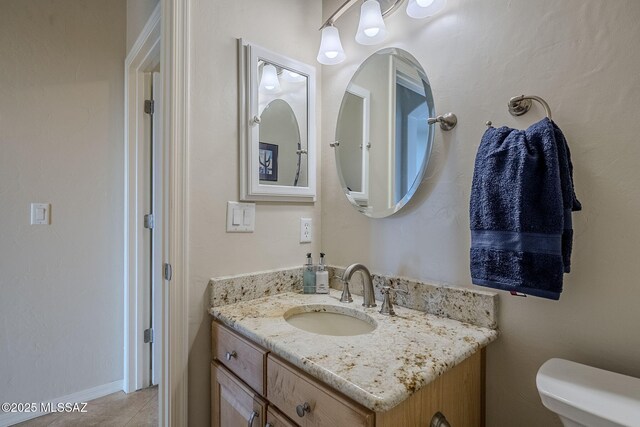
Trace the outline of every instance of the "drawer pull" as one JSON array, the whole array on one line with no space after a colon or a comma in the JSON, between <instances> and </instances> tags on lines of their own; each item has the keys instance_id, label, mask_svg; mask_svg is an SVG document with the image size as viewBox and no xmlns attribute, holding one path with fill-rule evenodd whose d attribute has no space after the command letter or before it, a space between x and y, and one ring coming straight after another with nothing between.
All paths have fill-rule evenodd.
<instances>
[{"instance_id":1,"label":"drawer pull","mask_svg":"<svg viewBox=\"0 0 640 427\"><path fill-rule=\"evenodd\" d=\"M445 416L440 412L436 412L436 413L431 420L430 425L430 427L450 427L450 425Z\"/></svg>"},{"instance_id":2,"label":"drawer pull","mask_svg":"<svg viewBox=\"0 0 640 427\"><path fill-rule=\"evenodd\" d=\"M226 352L225 357L227 361L231 361L232 358L236 358L237 357L237 353L234 351L230 352Z\"/></svg>"},{"instance_id":3,"label":"drawer pull","mask_svg":"<svg viewBox=\"0 0 640 427\"><path fill-rule=\"evenodd\" d=\"M253 425L254 420L259 416L259 413L257 411L253 411L250 416L249 420L248 421L248 427L252 427Z\"/></svg>"},{"instance_id":4,"label":"drawer pull","mask_svg":"<svg viewBox=\"0 0 640 427\"><path fill-rule=\"evenodd\" d=\"M296 408L296 412L299 417L304 417L306 413L310 413L311 411L310 405L306 402L303 404L297 405Z\"/></svg>"}]
</instances>

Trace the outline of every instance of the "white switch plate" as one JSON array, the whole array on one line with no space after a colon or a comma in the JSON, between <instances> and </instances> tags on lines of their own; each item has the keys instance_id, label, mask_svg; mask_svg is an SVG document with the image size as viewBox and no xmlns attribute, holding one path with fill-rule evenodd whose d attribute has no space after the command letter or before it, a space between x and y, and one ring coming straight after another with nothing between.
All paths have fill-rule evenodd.
<instances>
[{"instance_id":1,"label":"white switch plate","mask_svg":"<svg viewBox=\"0 0 640 427\"><path fill-rule=\"evenodd\" d=\"M229 201L227 205L227 232L251 233L255 231L255 203L242 203Z\"/></svg>"},{"instance_id":2,"label":"white switch plate","mask_svg":"<svg viewBox=\"0 0 640 427\"><path fill-rule=\"evenodd\" d=\"M313 234L312 218L300 218L300 243L308 243L312 242Z\"/></svg>"},{"instance_id":3,"label":"white switch plate","mask_svg":"<svg viewBox=\"0 0 640 427\"><path fill-rule=\"evenodd\" d=\"M50 225L50 203L31 203L31 225Z\"/></svg>"}]
</instances>

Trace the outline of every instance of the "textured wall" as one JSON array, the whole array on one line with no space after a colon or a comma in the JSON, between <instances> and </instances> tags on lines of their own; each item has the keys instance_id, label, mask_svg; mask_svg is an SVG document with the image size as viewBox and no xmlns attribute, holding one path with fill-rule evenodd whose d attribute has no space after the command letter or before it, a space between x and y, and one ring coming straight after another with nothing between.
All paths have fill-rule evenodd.
<instances>
[{"instance_id":1,"label":"textured wall","mask_svg":"<svg viewBox=\"0 0 640 427\"><path fill-rule=\"evenodd\" d=\"M585 211L575 214L575 247L572 273L566 277L565 290L559 303L535 298L515 298L501 292L500 327L503 336L489 347L487 378L487 425L491 427L561 425L541 404L535 386L535 372L547 358L562 357L640 377L640 336L637 332L640 266L640 171L638 167L640 123L636 106L640 90L640 50L634 47L640 39L640 1L575 0L559 1L450 0L444 12L432 19L413 21L402 10L386 20L390 36L382 46L364 47L353 42L358 12L352 11L338 22L347 56L345 64L323 67L323 166L322 243L332 264L345 265L359 260L377 272L470 286L468 205L474 158L487 119L496 124L524 128L543 117L539 106L521 118L510 117L505 106L510 97L524 93L540 95L550 103L556 121L564 131L572 148L577 192ZM342 93L359 64L372 52L385 46L400 46L416 56L429 74L438 113L454 111L460 120L457 129L447 134L437 131L433 159L426 179L413 201L394 217L374 221L357 214L341 193L332 152L325 143L333 138ZM323 0L324 16L328 16L342 0Z\"/></svg>"},{"instance_id":2,"label":"textured wall","mask_svg":"<svg viewBox=\"0 0 640 427\"><path fill-rule=\"evenodd\" d=\"M123 310L122 260L123 202L123 64L125 53L126 1L20 0L1 0L0 5L0 196L0 401L36 403L123 379ZM50 226L29 226L30 202L52 202L52 222Z\"/></svg>"},{"instance_id":3,"label":"textured wall","mask_svg":"<svg viewBox=\"0 0 640 427\"><path fill-rule=\"evenodd\" d=\"M237 61L236 39L240 37L274 51L315 66L315 57L319 39L318 27L321 19L321 2L314 0L258 0L224 1L192 0L191 5L191 80L189 157L190 167L189 194L190 322L189 397L189 422L192 427L209 425L210 403L210 326L208 280L213 277L302 265L305 253L312 250L317 255L320 250L320 204L258 203L256 209L256 230L250 234L228 234L225 230L227 201L239 200ZM299 217L314 218L315 240L313 244L299 244ZM320 120L320 98L319 92L315 109Z\"/></svg>"},{"instance_id":4,"label":"textured wall","mask_svg":"<svg viewBox=\"0 0 640 427\"><path fill-rule=\"evenodd\" d=\"M127 0L126 19L126 51L129 52L150 16L159 2L159 0Z\"/></svg>"}]
</instances>

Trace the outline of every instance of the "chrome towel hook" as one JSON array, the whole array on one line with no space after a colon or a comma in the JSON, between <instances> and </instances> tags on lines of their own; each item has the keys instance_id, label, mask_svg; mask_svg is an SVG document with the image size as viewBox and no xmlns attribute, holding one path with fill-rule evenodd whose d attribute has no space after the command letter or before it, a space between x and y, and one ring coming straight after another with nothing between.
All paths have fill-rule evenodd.
<instances>
[{"instance_id":1,"label":"chrome towel hook","mask_svg":"<svg viewBox=\"0 0 640 427\"><path fill-rule=\"evenodd\" d=\"M510 99L508 105L508 109L511 115L516 116L520 116L528 112L532 105L532 100L540 103L543 107L548 118L552 119L551 109L546 101L540 97L536 96L530 96L520 95L522 96L517 96Z\"/></svg>"}]
</instances>

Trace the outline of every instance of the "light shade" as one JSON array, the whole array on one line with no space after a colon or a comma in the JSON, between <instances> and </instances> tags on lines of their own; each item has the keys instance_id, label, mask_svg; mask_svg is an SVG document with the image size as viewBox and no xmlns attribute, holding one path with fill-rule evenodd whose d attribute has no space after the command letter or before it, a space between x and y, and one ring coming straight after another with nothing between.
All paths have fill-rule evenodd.
<instances>
[{"instance_id":1,"label":"light shade","mask_svg":"<svg viewBox=\"0 0 640 427\"><path fill-rule=\"evenodd\" d=\"M280 84L277 73L277 69L274 65L265 63L263 67L261 80L259 89L263 91L270 92L280 92Z\"/></svg>"},{"instance_id":2,"label":"light shade","mask_svg":"<svg viewBox=\"0 0 640 427\"><path fill-rule=\"evenodd\" d=\"M282 77L285 81L293 83L298 83L306 81L306 77L305 76L293 71L287 69L283 69Z\"/></svg>"},{"instance_id":3,"label":"light shade","mask_svg":"<svg viewBox=\"0 0 640 427\"><path fill-rule=\"evenodd\" d=\"M328 26L322 29L321 38L321 42L317 58L318 62L325 65L332 65L340 63L346 58L340 39L338 29L332 26Z\"/></svg>"},{"instance_id":4,"label":"light shade","mask_svg":"<svg viewBox=\"0 0 640 427\"><path fill-rule=\"evenodd\" d=\"M379 2L376 0L366 0L361 7L360 18L357 33L355 38L358 43L365 45L373 45L382 42L386 36L387 32L385 24L383 19Z\"/></svg>"},{"instance_id":5,"label":"light shade","mask_svg":"<svg viewBox=\"0 0 640 427\"><path fill-rule=\"evenodd\" d=\"M406 11L408 16L418 19L425 18L429 17L437 13L444 8L447 0L409 0Z\"/></svg>"}]
</instances>

